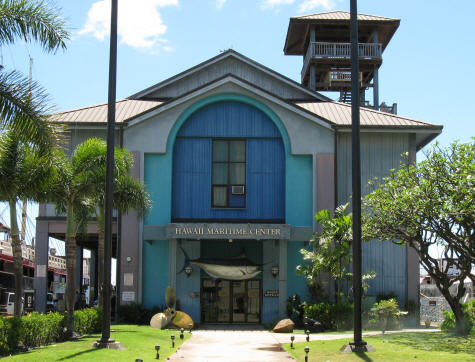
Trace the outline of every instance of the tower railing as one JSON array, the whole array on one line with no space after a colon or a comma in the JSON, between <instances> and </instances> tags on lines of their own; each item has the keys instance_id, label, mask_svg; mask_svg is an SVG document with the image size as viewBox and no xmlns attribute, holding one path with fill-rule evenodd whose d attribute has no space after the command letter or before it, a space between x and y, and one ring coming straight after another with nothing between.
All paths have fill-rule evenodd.
<instances>
[{"instance_id":1,"label":"tower railing","mask_svg":"<svg viewBox=\"0 0 475 362\"><path fill-rule=\"evenodd\" d=\"M350 60L351 56L351 50L350 43L330 42L311 42L307 49L301 74L302 80L305 76L309 65L312 58L325 59L335 59ZM358 43L359 59L369 59L380 60L382 56L382 44L378 43Z\"/></svg>"}]
</instances>

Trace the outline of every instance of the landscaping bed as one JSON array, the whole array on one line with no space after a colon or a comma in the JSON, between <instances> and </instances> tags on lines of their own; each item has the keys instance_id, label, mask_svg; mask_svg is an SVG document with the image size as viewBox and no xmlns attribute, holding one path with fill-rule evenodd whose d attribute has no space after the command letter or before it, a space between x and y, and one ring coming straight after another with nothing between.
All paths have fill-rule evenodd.
<instances>
[{"instance_id":1,"label":"landscaping bed","mask_svg":"<svg viewBox=\"0 0 475 362\"><path fill-rule=\"evenodd\" d=\"M164 360L176 351L186 339L190 337L189 333L185 332L183 341L179 339L180 331L176 330L159 330L153 329L149 326L142 326L121 324L111 326L111 337L122 344L125 350L118 350L98 349L92 348L92 344L102 337L100 333L87 335L75 341L70 341L53 344L17 354L4 358L10 361L54 361L63 360L86 361L134 361L139 358L145 361L155 360L156 354L155 347L156 343L160 345L160 360ZM172 348L171 339L171 334L175 334L175 348Z\"/></svg>"},{"instance_id":2,"label":"landscaping bed","mask_svg":"<svg viewBox=\"0 0 475 362\"><path fill-rule=\"evenodd\" d=\"M310 348L309 357L309 361L405 361L409 360L428 361L473 361L475 353L475 333L465 337L455 336L441 332L433 332L429 333L406 333L388 334L363 338L366 342L374 348L375 352L363 353L354 353L344 354L339 350L351 340L345 339L318 341L314 341L299 343L294 343L294 348L290 349L290 344L284 344L284 349L298 361L304 361L305 354L304 347L308 345Z\"/></svg>"}]
</instances>

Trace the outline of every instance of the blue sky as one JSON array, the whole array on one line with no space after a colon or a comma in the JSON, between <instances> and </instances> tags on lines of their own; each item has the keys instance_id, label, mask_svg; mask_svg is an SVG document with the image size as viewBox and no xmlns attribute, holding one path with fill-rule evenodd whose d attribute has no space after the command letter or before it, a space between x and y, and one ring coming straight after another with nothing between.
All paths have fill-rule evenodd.
<instances>
[{"instance_id":1,"label":"blue sky","mask_svg":"<svg viewBox=\"0 0 475 362\"><path fill-rule=\"evenodd\" d=\"M216 55L222 50L231 48L299 82L302 59L298 56L284 56L283 47L290 16L335 10L349 10L350 0L119 0L119 33L117 99L123 98L197 64ZM475 133L475 122L471 107L475 98L475 69L474 65L475 51L474 31L472 27L475 2L471 0L461 0L457 2L409 0L389 1L359 0L358 12L402 19L401 25L383 55L384 62L380 71L380 100L390 104L398 102L398 114L442 125L444 129L438 140L445 145L456 139L467 142ZM45 87L58 111L107 102L110 1L57 1L57 5L68 22L72 35L67 51L44 55L35 45L21 43L0 49L6 69L16 68L28 75L29 55L34 58L33 78ZM339 94L333 93L330 97L337 98Z\"/></svg>"},{"instance_id":2,"label":"blue sky","mask_svg":"<svg viewBox=\"0 0 475 362\"><path fill-rule=\"evenodd\" d=\"M119 32L117 98L123 98L187 69L218 54L223 50L231 48L299 82L302 57L283 55L283 48L290 16L337 10L349 10L350 0L119 0ZM436 0L401 0L397 1L359 0L358 12L402 19L401 25L383 54L384 63L380 69L380 100L389 104L398 103L398 114L445 126L443 132L437 139L443 146L455 140L468 141L475 135L475 122L472 107L475 101L475 47L473 23L475 0L448 1ZM19 42L14 46L1 47L0 52L2 63L7 69L17 69L28 75L29 55L34 59L33 78L45 88L57 110L64 110L106 102L109 52L109 32L110 2L89 0L73 1L56 0L56 4L66 19L72 35L66 51L60 51L55 54L45 54L36 46ZM339 94L333 93L331 97L336 99Z\"/></svg>"}]
</instances>

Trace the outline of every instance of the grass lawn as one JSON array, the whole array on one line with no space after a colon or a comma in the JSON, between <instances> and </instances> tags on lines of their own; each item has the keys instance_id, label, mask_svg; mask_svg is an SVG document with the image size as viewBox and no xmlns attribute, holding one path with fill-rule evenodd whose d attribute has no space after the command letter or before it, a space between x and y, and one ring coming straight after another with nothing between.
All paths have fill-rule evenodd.
<instances>
[{"instance_id":1,"label":"grass lawn","mask_svg":"<svg viewBox=\"0 0 475 362\"><path fill-rule=\"evenodd\" d=\"M92 348L92 344L102 335L96 334L86 336L76 341L72 341L54 344L44 347L4 358L10 361L60 361L64 360L85 361L134 361L139 358L145 361L155 360L156 353L155 348L156 343L160 345L160 360L164 360L174 352L182 343L179 337L180 332L176 330L159 330L153 329L149 326L123 325L111 325L111 338L121 342L126 350L116 350L98 349ZM172 349L170 335L175 334L175 349ZM190 334L185 331L185 340L189 338Z\"/></svg>"},{"instance_id":2,"label":"grass lawn","mask_svg":"<svg viewBox=\"0 0 475 362\"><path fill-rule=\"evenodd\" d=\"M310 348L309 357L309 361L405 361L410 360L438 362L441 361L475 361L475 333L467 337L457 337L438 332L422 333L406 333L383 335L368 337L364 337L364 340L376 350L374 352L364 353L354 353L344 354L340 352L340 348L350 341L345 339L326 341L311 341L308 343L294 343L294 349L290 349L290 344L284 345L285 350L289 352L297 361L304 361L305 354L304 348L307 344Z\"/></svg>"}]
</instances>

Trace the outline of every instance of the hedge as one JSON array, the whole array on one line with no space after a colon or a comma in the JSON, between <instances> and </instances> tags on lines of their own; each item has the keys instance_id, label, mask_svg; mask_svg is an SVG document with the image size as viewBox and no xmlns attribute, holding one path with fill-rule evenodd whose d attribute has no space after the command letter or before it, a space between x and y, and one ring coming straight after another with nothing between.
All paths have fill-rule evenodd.
<instances>
[{"instance_id":1,"label":"hedge","mask_svg":"<svg viewBox=\"0 0 475 362\"><path fill-rule=\"evenodd\" d=\"M337 304L323 303L319 303L308 305L304 302L304 315L321 323L324 330L342 330L351 329L353 326L353 303L341 303Z\"/></svg>"},{"instance_id":2,"label":"hedge","mask_svg":"<svg viewBox=\"0 0 475 362\"><path fill-rule=\"evenodd\" d=\"M0 317L0 355L6 355L14 352L19 349L28 349L46 345L54 342L63 341L65 336L67 321L67 314L54 313L42 314L35 312L19 317ZM75 329L80 334L87 334L100 332L102 319L102 311L94 308L86 309L75 311Z\"/></svg>"}]
</instances>

